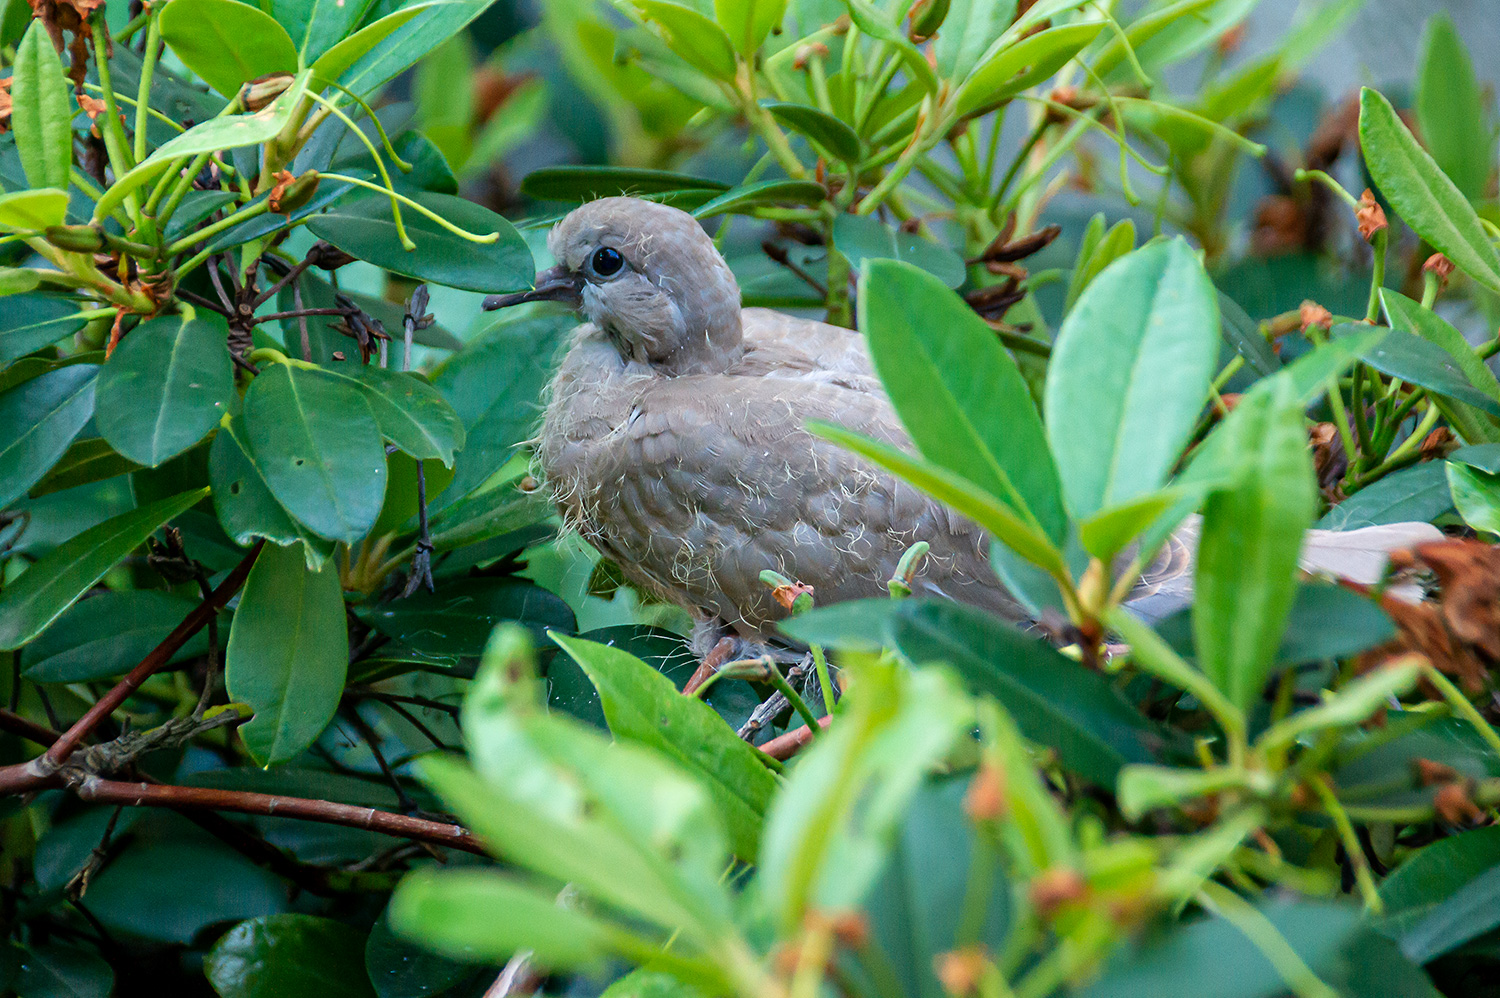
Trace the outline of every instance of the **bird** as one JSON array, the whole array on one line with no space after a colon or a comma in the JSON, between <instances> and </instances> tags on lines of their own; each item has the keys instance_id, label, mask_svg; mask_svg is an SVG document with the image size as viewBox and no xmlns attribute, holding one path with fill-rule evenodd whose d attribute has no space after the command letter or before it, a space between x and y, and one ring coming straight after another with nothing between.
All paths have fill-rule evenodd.
<instances>
[{"instance_id":1,"label":"bird","mask_svg":"<svg viewBox=\"0 0 1500 998\"><path fill-rule=\"evenodd\" d=\"M787 641L776 630L789 611L761 579L767 568L811 588L818 606L883 595L903 553L920 540L931 546L911 587L915 595L942 597L982 608L1020 625L1035 623L1026 606L1006 589L989 563L990 537L980 526L862 458L807 431L808 420L831 421L897 448L914 448L872 365L863 336L849 329L764 308L743 308L736 278L697 218L667 204L623 196L588 201L555 223L546 243L557 264L538 274L533 289L485 298L489 310L535 301L558 301L582 314L548 389L536 448L544 481L563 519L642 590L688 611L694 621L692 648L702 660L716 647L737 657ZM1386 551L1442 535L1427 523L1341 532L1309 532L1303 566L1375 582L1384 570ZM1178 529L1144 571L1126 606L1150 621L1190 603L1197 517Z\"/></svg>"}]
</instances>

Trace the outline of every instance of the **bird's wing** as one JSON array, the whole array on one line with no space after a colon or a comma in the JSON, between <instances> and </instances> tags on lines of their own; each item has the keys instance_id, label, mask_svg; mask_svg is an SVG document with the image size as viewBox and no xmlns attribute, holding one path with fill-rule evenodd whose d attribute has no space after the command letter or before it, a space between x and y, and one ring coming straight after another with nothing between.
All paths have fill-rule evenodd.
<instances>
[{"instance_id":1,"label":"bird's wing","mask_svg":"<svg viewBox=\"0 0 1500 998\"><path fill-rule=\"evenodd\" d=\"M570 467L556 469L564 480L555 485L590 539L669 598L728 621L746 633L763 631L784 615L759 577L771 568L814 587L818 603L881 595L904 549L922 539L933 548L918 586L1020 616L988 566L988 539L978 527L846 451L811 435L804 428L807 419L829 420L897 446L910 446L883 392L862 390L857 381L816 370L797 378L784 371L781 376L694 375L651 379L620 386L622 420L609 432L569 443Z\"/></svg>"},{"instance_id":2,"label":"bird's wing","mask_svg":"<svg viewBox=\"0 0 1500 998\"><path fill-rule=\"evenodd\" d=\"M784 365L787 358L799 353L806 356L816 370L840 374L873 377L874 371L863 336L849 329L764 308L749 308L742 311L742 325L745 343L753 363L755 353L766 352Z\"/></svg>"}]
</instances>

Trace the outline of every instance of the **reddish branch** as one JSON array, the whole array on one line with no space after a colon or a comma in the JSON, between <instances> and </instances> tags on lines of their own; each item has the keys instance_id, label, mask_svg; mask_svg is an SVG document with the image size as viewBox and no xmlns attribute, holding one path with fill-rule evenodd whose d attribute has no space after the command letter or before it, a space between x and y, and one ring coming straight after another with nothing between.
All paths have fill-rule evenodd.
<instances>
[{"instance_id":1,"label":"reddish branch","mask_svg":"<svg viewBox=\"0 0 1500 998\"><path fill-rule=\"evenodd\" d=\"M290 817L374 831L398 837L415 839L483 855L484 849L476 838L462 826L334 802L239 791L107 780L93 775L85 775L72 787L77 796L86 801L136 807L196 808L264 816Z\"/></svg>"},{"instance_id":2,"label":"reddish branch","mask_svg":"<svg viewBox=\"0 0 1500 998\"><path fill-rule=\"evenodd\" d=\"M783 761L789 758L812 740L812 730L805 725L768 741L759 747L762 752L772 758ZM824 716L818 719L819 726L825 728L829 726L832 717Z\"/></svg>"},{"instance_id":3,"label":"reddish branch","mask_svg":"<svg viewBox=\"0 0 1500 998\"><path fill-rule=\"evenodd\" d=\"M264 542L258 542L212 593L201 603L151 652L114 687L102 697L48 749L40 768L28 763L29 768L50 771L61 766L96 726L129 698L144 682L167 664L180 648L208 623L242 586Z\"/></svg>"}]
</instances>

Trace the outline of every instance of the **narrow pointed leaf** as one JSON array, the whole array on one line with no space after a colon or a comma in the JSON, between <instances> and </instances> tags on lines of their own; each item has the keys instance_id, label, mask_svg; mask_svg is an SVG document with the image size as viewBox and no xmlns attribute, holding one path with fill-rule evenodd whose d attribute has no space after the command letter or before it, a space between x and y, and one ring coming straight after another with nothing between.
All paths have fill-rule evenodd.
<instances>
[{"instance_id":1,"label":"narrow pointed leaf","mask_svg":"<svg viewBox=\"0 0 1500 998\"><path fill-rule=\"evenodd\" d=\"M71 127L74 111L61 61L42 20L33 21L17 48L12 80L11 123L15 133L16 149L31 188L54 188L66 191L69 187L73 137Z\"/></svg>"},{"instance_id":2,"label":"narrow pointed leaf","mask_svg":"<svg viewBox=\"0 0 1500 998\"><path fill-rule=\"evenodd\" d=\"M296 73L299 68L298 50L287 31L277 19L253 6L233 0L172 0L159 15L162 38L178 58L214 89L226 97L233 97L245 82L276 72Z\"/></svg>"},{"instance_id":3,"label":"narrow pointed leaf","mask_svg":"<svg viewBox=\"0 0 1500 998\"><path fill-rule=\"evenodd\" d=\"M87 529L44 555L0 592L0 650L14 650L31 641L121 559L144 542L157 529L208 496L205 488L164 499L119 515Z\"/></svg>"}]
</instances>

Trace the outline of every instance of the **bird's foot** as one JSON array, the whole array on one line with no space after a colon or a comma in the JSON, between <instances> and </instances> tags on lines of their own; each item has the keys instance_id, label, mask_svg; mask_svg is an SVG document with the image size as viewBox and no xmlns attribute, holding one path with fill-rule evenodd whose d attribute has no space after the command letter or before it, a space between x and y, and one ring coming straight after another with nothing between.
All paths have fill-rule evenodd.
<instances>
[{"instance_id":1,"label":"bird's foot","mask_svg":"<svg viewBox=\"0 0 1500 998\"><path fill-rule=\"evenodd\" d=\"M728 660L735 647L734 639L726 636L720 639L702 660L700 665L684 686L682 692L686 695L692 695Z\"/></svg>"}]
</instances>

